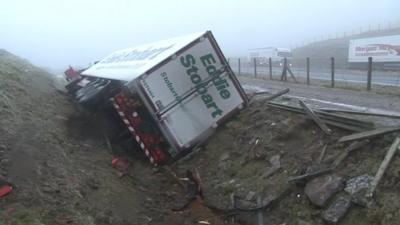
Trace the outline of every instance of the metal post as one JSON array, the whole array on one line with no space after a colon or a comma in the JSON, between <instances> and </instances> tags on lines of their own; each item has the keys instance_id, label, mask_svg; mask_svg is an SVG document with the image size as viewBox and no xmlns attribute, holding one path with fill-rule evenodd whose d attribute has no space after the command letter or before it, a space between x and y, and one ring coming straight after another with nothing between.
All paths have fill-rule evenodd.
<instances>
[{"instance_id":1,"label":"metal post","mask_svg":"<svg viewBox=\"0 0 400 225\"><path fill-rule=\"evenodd\" d=\"M335 69L334 71L335 67L334 69L335 65L335 62L334 57L331 57L331 87L334 88L334 81Z\"/></svg>"},{"instance_id":2,"label":"metal post","mask_svg":"<svg viewBox=\"0 0 400 225\"><path fill-rule=\"evenodd\" d=\"M310 59L308 56L306 59L306 66L307 80L307 85L310 85Z\"/></svg>"},{"instance_id":3,"label":"metal post","mask_svg":"<svg viewBox=\"0 0 400 225\"><path fill-rule=\"evenodd\" d=\"M264 225L263 210L261 207L262 207L262 200L261 196L258 196L257 199L257 204L260 209L257 212L257 225Z\"/></svg>"},{"instance_id":4,"label":"metal post","mask_svg":"<svg viewBox=\"0 0 400 225\"><path fill-rule=\"evenodd\" d=\"M372 74L372 57L369 57L368 60L368 72L367 76L368 74L367 81L367 89L368 91L371 90L371 86Z\"/></svg>"},{"instance_id":5,"label":"metal post","mask_svg":"<svg viewBox=\"0 0 400 225\"><path fill-rule=\"evenodd\" d=\"M239 57L238 60L238 74L241 75L241 61Z\"/></svg>"},{"instance_id":6,"label":"metal post","mask_svg":"<svg viewBox=\"0 0 400 225\"><path fill-rule=\"evenodd\" d=\"M273 59L269 58L269 70L270 80L274 79L272 77L272 60Z\"/></svg>"},{"instance_id":7,"label":"metal post","mask_svg":"<svg viewBox=\"0 0 400 225\"><path fill-rule=\"evenodd\" d=\"M256 63L256 58L253 58L254 62L254 76L257 77L257 63L256 65L257 61Z\"/></svg>"}]
</instances>

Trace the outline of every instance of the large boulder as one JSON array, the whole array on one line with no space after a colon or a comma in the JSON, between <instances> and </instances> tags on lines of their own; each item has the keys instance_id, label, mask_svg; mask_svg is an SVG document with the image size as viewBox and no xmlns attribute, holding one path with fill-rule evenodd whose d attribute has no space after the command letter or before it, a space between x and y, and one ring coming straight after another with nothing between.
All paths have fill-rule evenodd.
<instances>
[{"instance_id":1,"label":"large boulder","mask_svg":"<svg viewBox=\"0 0 400 225\"><path fill-rule=\"evenodd\" d=\"M340 191L344 188L344 179L336 175L325 175L313 179L306 184L305 189L305 193L309 199L312 203L318 206L323 207L330 198L336 193Z\"/></svg>"}]
</instances>

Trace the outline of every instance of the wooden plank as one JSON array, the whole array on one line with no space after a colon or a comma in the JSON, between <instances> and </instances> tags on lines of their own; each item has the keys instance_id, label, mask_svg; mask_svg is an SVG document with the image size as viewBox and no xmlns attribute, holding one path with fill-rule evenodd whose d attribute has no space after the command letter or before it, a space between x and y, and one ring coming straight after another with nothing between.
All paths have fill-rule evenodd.
<instances>
[{"instance_id":1,"label":"wooden plank","mask_svg":"<svg viewBox=\"0 0 400 225\"><path fill-rule=\"evenodd\" d=\"M397 137L391 146L387 153L378 170L370 187L367 192L366 197L372 197L376 188L384 174L391 160L395 154L395 153L398 149L400 144L400 138Z\"/></svg>"},{"instance_id":2,"label":"wooden plank","mask_svg":"<svg viewBox=\"0 0 400 225\"><path fill-rule=\"evenodd\" d=\"M328 118L332 120L340 122L344 122L344 123L367 128L370 129L374 129L374 123L369 121L365 121L357 119L347 116L338 114L325 112L318 110L314 110L315 113L321 118Z\"/></svg>"},{"instance_id":3,"label":"wooden plank","mask_svg":"<svg viewBox=\"0 0 400 225\"><path fill-rule=\"evenodd\" d=\"M289 92L290 90L291 89L288 88L284 89L263 99L263 101L271 101ZM249 99L251 99L255 96L258 95L271 94L270 91L260 91L262 92L257 92L249 94Z\"/></svg>"},{"instance_id":4,"label":"wooden plank","mask_svg":"<svg viewBox=\"0 0 400 225\"><path fill-rule=\"evenodd\" d=\"M335 169L338 165L342 163L344 160L350 153L351 152L360 148L366 145L371 142L367 139L366 140L358 141L354 142L347 147L336 159L332 164L331 168Z\"/></svg>"},{"instance_id":5,"label":"wooden plank","mask_svg":"<svg viewBox=\"0 0 400 225\"><path fill-rule=\"evenodd\" d=\"M318 158L317 163L320 164L321 164L325 155L327 147L327 144L325 144L323 148L319 157Z\"/></svg>"},{"instance_id":6,"label":"wooden plank","mask_svg":"<svg viewBox=\"0 0 400 225\"><path fill-rule=\"evenodd\" d=\"M369 123L364 121L348 119L344 120L338 119L336 117L329 115L330 116L321 114L320 115L318 111L316 111L317 113L323 121L327 124L344 129L352 131L359 132L375 128ZM304 110L301 108L287 105L273 102L268 102L267 104L268 106L276 108L294 112L297 113L304 114Z\"/></svg>"},{"instance_id":7,"label":"wooden plank","mask_svg":"<svg viewBox=\"0 0 400 225\"><path fill-rule=\"evenodd\" d=\"M332 168L325 168L327 169L323 169L316 171L312 172L297 176L293 177L289 177L287 181L290 182L296 182L305 180L313 178L319 176L323 175L332 171Z\"/></svg>"},{"instance_id":8,"label":"wooden plank","mask_svg":"<svg viewBox=\"0 0 400 225\"><path fill-rule=\"evenodd\" d=\"M300 105L304 110L307 114L307 115L311 117L316 124L325 132L323 133L330 135L332 132L332 130L326 126L326 124L315 114L311 108L306 105L303 101L299 99L299 101L298 99Z\"/></svg>"},{"instance_id":9,"label":"wooden plank","mask_svg":"<svg viewBox=\"0 0 400 225\"><path fill-rule=\"evenodd\" d=\"M288 93L290 90L289 88L282 90L264 99L264 101L270 101L276 99L276 98Z\"/></svg>"},{"instance_id":10,"label":"wooden plank","mask_svg":"<svg viewBox=\"0 0 400 225\"><path fill-rule=\"evenodd\" d=\"M337 127L343 129L355 132L362 132L366 130L365 128L349 125L343 123L337 122L332 121L328 120L322 118L325 123L331 126Z\"/></svg>"},{"instance_id":11,"label":"wooden plank","mask_svg":"<svg viewBox=\"0 0 400 225\"><path fill-rule=\"evenodd\" d=\"M389 127L383 127L368 131L358 133L346 136L343 137L338 140L338 142L344 142L358 140L364 139L371 138L381 135L398 131L400 131L400 126L394 126Z\"/></svg>"},{"instance_id":12,"label":"wooden plank","mask_svg":"<svg viewBox=\"0 0 400 225\"><path fill-rule=\"evenodd\" d=\"M350 117L333 113L329 113L314 109L314 113L316 113L321 119L325 120L325 119L337 122L346 123L344 124L350 125L367 128L368 129L372 129L374 128L374 124L373 122L360 120ZM268 102L267 104L273 107L279 108L295 112L302 113L304 114L304 110L302 108L294 106L279 103L273 102Z\"/></svg>"},{"instance_id":13,"label":"wooden plank","mask_svg":"<svg viewBox=\"0 0 400 225\"><path fill-rule=\"evenodd\" d=\"M292 78L297 84L298 82L294 75L289 67L287 67L287 70Z\"/></svg>"},{"instance_id":14,"label":"wooden plank","mask_svg":"<svg viewBox=\"0 0 400 225\"><path fill-rule=\"evenodd\" d=\"M400 115L395 114L391 113L378 113L366 111L358 111L342 109L326 108L322 108L318 109L327 112L338 112L352 114L368 116L372 116L383 117L393 118L400 119Z\"/></svg>"}]
</instances>

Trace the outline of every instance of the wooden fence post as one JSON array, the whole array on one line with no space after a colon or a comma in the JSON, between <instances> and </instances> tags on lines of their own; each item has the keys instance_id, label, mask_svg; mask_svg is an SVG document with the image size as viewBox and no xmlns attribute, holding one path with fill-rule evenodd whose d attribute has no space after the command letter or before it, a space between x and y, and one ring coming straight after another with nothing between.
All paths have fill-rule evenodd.
<instances>
[{"instance_id":1,"label":"wooden fence post","mask_svg":"<svg viewBox=\"0 0 400 225\"><path fill-rule=\"evenodd\" d=\"M368 60L368 72L367 77L368 75L367 80L367 90L370 91L371 89L372 73L372 57L369 57Z\"/></svg>"},{"instance_id":2,"label":"wooden fence post","mask_svg":"<svg viewBox=\"0 0 400 225\"><path fill-rule=\"evenodd\" d=\"M254 76L257 77L257 62L256 58L253 58L254 64Z\"/></svg>"},{"instance_id":3,"label":"wooden fence post","mask_svg":"<svg viewBox=\"0 0 400 225\"><path fill-rule=\"evenodd\" d=\"M241 75L241 61L239 57L238 60L238 74Z\"/></svg>"},{"instance_id":4,"label":"wooden fence post","mask_svg":"<svg viewBox=\"0 0 400 225\"><path fill-rule=\"evenodd\" d=\"M310 85L310 59L308 56L306 59L306 66L307 80L307 85Z\"/></svg>"},{"instance_id":5,"label":"wooden fence post","mask_svg":"<svg viewBox=\"0 0 400 225\"><path fill-rule=\"evenodd\" d=\"M287 59L285 56L283 66L282 77L284 81L287 81Z\"/></svg>"},{"instance_id":6,"label":"wooden fence post","mask_svg":"<svg viewBox=\"0 0 400 225\"><path fill-rule=\"evenodd\" d=\"M274 79L272 77L272 60L273 59L269 58L269 70L270 80Z\"/></svg>"},{"instance_id":7,"label":"wooden fence post","mask_svg":"<svg viewBox=\"0 0 400 225\"><path fill-rule=\"evenodd\" d=\"M334 69L335 65L335 61L334 57L331 57L331 87L334 88L335 83L334 85L335 80L334 82L335 71L335 67Z\"/></svg>"}]
</instances>

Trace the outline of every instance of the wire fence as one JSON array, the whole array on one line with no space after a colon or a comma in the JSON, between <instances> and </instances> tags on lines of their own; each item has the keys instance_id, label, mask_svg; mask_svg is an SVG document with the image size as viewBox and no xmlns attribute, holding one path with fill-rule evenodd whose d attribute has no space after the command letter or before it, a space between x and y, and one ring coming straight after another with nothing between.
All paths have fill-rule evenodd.
<instances>
[{"instance_id":1,"label":"wire fence","mask_svg":"<svg viewBox=\"0 0 400 225\"><path fill-rule=\"evenodd\" d=\"M332 87L344 87L356 89L364 89L369 90L373 89L380 90L390 88L400 93L400 64L386 64L375 62L373 58L369 58L369 62L360 63L356 64L348 63L347 58L316 58L310 57L308 58L295 58L287 59L285 68L284 59L276 60L270 58L262 59L258 58L254 59L244 58L228 58L230 66L235 73L240 76L282 81L297 83L302 83L310 85L320 85Z\"/></svg>"}]
</instances>

